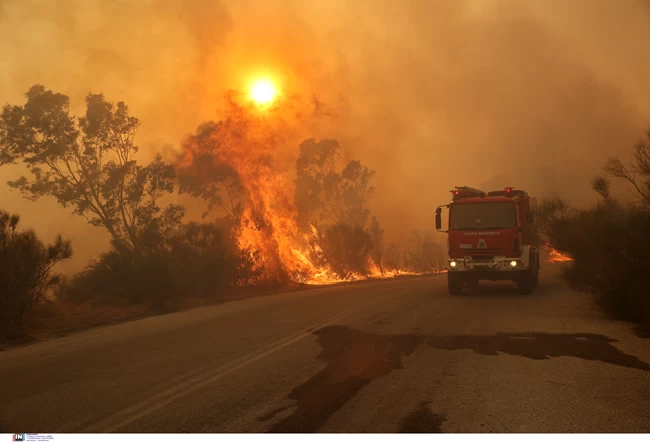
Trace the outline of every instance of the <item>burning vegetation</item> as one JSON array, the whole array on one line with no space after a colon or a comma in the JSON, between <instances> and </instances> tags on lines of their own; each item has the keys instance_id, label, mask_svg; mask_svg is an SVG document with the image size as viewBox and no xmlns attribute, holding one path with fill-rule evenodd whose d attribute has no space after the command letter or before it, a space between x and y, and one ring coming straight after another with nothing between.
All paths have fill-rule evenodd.
<instances>
[{"instance_id":1,"label":"burning vegetation","mask_svg":"<svg viewBox=\"0 0 650 442\"><path fill-rule=\"evenodd\" d=\"M341 162L341 147L335 139L305 138L299 129L308 115L296 100L267 102L268 94L247 106L230 96L223 120L204 123L184 139L174 164L167 164L160 155L147 165L138 164L135 137L139 123L123 102L112 104L100 94L88 94L83 117L72 116L68 97L36 85L27 92L25 105L5 105L0 114L0 165L22 163L29 174L8 183L31 200L49 196L110 234L112 246L82 272L61 281L50 272L53 264L68 258L73 253L69 242L59 239L54 246L45 247L32 231L26 234L32 245L35 274L7 271L0 283L11 328L22 328L31 309L52 289L57 298L72 302L115 302L116 298L132 303L150 302L157 312L181 307L188 296L218 297L234 288L269 285L325 284L356 279L437 272L444 263L445 252L429 232L410 231L397 243L384 244L384 229L368 207L376 191L372 183L375 172L356 160ZM597 177L591 184L603 199L591 209L573 209L557 197L542 201L537 219L552 262L572 261L564 276L577 287L595 293L604 306L623 318L648 321L647 249L650 159L650 144L643 140L634 149L635 164L629 167L616 158L607 161L606 174L629 183L637 192L638 204L624 204L610 194L608 177ZM186 221L185 206L162 203L178 191L199 199L211 221ZM17 218L6 216L5 241L0 254L12 263L15 243ZM30 291L15 289L34 286Z\"/></svg>"},{"instance_id":2,"label":"burning vegetation","mask_svg":"<svg viewBox=\"0 0 650 442\"><path fill-rule=\"evenodd\" d=\"M301 143L295 161L296 178L292 182L287 169L293 157L285 152L297 135L285 114L296 102L286 102L260 112L257 108L239 103L229 96L227 118L221 121L204 123L182 141L182 153L175 165L182 191L206 200L208 209L205 215L216 212L234 223L233 235L240 250L251 258L260 280L276 280L282 283L293 282L313 284L324 284L370 277L388 277L383 260L383 230L374 216L369 224L370 213L367 206L375 191L370 182L375 173L354 159L340 169L340 146L336 140L308 138ZM390 269L394 275L401 269L396 262ZM419 272L432 271L433 265Z\"/></svg>"},{"instance_id":3,"label":"burning vegetation","mask_svg":"<svg viewBox=\"0 0 650 442\"><path fill-rule=\"evenodd\" d=\"M547 250L548 254L547 262L551 263L562 262L569 262L573 261L573 259L567 255L564 254L552 248L548 248Z\"/></svg>"},{"instance_id":4,"label":"burning vegetation","mask_svg":"<svg viewBox=\"0 0 650 442\"><path fill-rule=\"evenodd\" d=\"M337 140L308 138L297 144L305 110L297 100L270 101L270 91L262 89L248 107L229 95L227 112L221 121L204 123L182 141L181 150L173 165L165 162L160 154L148 165L138 164L135 136L140 123L122 101L114 105L99 94L88 94L83 117L72 116L68 97L35 84L27 93L25 105L5 105L0 114L0 165L22 163L29 174L8 183L29 199L52 197L110 235L112 245L82 272L61 281L50 278L49 263L39 281L56 281L27 294L13 290L14 279L0 280L0 289L17 301L10 305L35 306L45 290L55 290L57 299L73 302L151 302L156 312L179 308L188 297L218 298L234 288L271 285L282 288L294 283L323 284L373 277L382 278L406 274L431 273L443 262L444 252L430 234L413 231L399 243L384 245L384 230L367 206L375 191L371 181L375 173L356 159L341 165ZM211 221L187 221L183 204L162 204L178 191L200 199ZM21 328L28 311L13 306L9 311L16 328ZM64 253L47 252L41 260L57 262L72 255L68 242Z\"/></svg>"}]
</instances>

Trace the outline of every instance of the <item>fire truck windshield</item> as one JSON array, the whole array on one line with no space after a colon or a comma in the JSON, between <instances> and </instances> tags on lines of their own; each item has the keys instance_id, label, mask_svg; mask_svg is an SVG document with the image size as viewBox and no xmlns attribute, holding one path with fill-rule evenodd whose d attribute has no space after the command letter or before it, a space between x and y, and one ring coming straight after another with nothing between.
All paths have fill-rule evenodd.
<instances>
[{"instance_id":1,"label":"fire truck windshield","mask_svg":"<svg viewBox=\"0 0 650 442\"><path fill-rule=\"evenodd\" d=\"M516 227L516 219L515 204L507 202L493 202L489 203L478 203L456 204L452 205L450 212L450 230L472 230L495 229L507 229Z\"/></svg>"}]
</instances>

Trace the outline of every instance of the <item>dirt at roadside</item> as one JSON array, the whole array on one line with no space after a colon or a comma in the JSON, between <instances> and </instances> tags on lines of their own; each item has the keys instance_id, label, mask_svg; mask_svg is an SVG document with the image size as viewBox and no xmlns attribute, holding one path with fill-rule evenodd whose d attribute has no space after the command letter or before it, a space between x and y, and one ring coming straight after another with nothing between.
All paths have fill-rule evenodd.
<instances>
[{"instance_id":1,"label":"dirt at roadside","mask_svg":"<svg viewBox=\"0 0 650 442\"><path fill-rule=\"evenodd\" d=\"M99 298L79 303L61 300L50 300L38 306L28 326L28 335L8 342L0 342L0 351L14 347L28 345L39 341L51 339L94 328L118 324L160 314L153 311L148 303L134 304L118 300L107 300ZM394 278L369 278L364 280L350 281L320 286L294 283L288 286L280 287L257 287L243 288L220 294L214 297L187 297L182 300L182 304L170 306L170 312L180 311L255 297L272 295L282 293L342 285L359 284L396 279ZM401 279L431 276L431 273L422 275L400 275L395 277Z\"/></svg>"}]
</instances>

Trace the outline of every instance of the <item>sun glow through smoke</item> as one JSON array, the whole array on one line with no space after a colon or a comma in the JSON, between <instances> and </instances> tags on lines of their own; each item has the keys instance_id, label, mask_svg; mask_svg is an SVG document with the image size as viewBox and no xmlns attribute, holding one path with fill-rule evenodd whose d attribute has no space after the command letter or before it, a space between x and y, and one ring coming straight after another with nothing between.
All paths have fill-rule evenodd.
<instances>
[{"instance_id":1,"label":"sun glow through smoke","mask_svg":"<svg viewBox=\"0 0 650 442\"><path fill-rule=\"evenodd\" d=\"M259 79L254 81L251 87L250 98L258 104L268 104L272 102L275 98L277 94L277 90L273 83L267 79Z\"/></svg>"}]
</instances>

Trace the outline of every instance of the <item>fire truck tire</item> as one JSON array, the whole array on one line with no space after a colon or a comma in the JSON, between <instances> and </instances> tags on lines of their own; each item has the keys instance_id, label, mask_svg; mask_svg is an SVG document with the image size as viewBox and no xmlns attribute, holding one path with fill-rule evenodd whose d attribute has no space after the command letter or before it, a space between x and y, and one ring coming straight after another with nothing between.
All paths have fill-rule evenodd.
<instances>
[{"instance_id":1,"label":"fire truck tire","mask_svg":"<svg viewBox=\"0 0 650 442\"><path fill-rule=\"evenodd\" d=\"M531 294L534 286L534 280L533 273L531 269L522 272L517 281L517 287L520 293L525 294Z\"/></svg>"},{"instance_id":2,"label":"fire truck tire","mask_svg":"<svg viewBox=\"0 0 650 442\"><path fill-rule=\"evenodd\" d=\"M479 284L479 280L475 278L467 278L464 282L467 287L473 290L477 289Z\"/></svg>"},{"instance_id":3,"label":"fire truck tire","mask_svg":"<svg viewBox=\"0 0 650 442\"><path fill-rule=\"evenodd\" d=\"M450 295L457 295L462 293L463 285L463 279L462 275L452 273L448 273L448 290Z\"/></svg>"}]
</instances>

